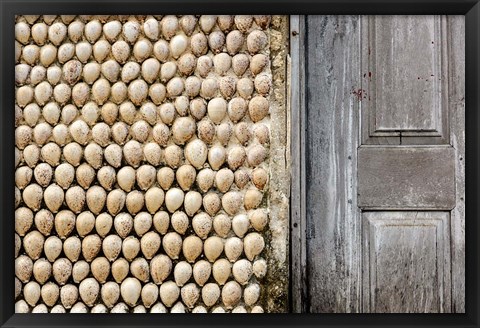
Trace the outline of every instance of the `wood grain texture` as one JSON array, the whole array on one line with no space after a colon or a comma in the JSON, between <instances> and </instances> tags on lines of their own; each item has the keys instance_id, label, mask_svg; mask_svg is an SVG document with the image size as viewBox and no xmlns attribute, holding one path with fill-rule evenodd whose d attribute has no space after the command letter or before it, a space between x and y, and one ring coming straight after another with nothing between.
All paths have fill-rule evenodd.
<instances>
[{"instance_id":1,"label":"wood grain texture","mask_svg":"<svg viewBox=\"0 0 480 328\"><path fill-rule=\"evenodd\" d=\"M447 47L446 32L446 16L362 16L362 88L353 91L362 102L362 122L363 144L447 144L449 140L447 92L448 88L446 51Z\"/></svg>"},{"instance_id":2,"label":"wood grain texture","mask_svg":"<svg viewBox=\"0 0 480 328\"><path fill-rule=\"evenodd\" d=\"M359 312L361 299L360 238L361 225L356 200L356 150L358 146L358 118L359 101L351 92L352 88L360 85L360 29L358 16L307 16L306 67L308 74L306 78L307 95L306 112L306 198L307 232L306 232L308 271L309 312Z\"/></svg>"},{"instance_id":3,"label":"wood grain texture","mask_svg":"<svg viewBox=\"0 0 480 328\"><path fill-rule=\"evenodd\" d=\"M451 311L450 245L449 212L364 212L362 216L364 224L363 234L364 256L363 269L364 280L363 300L364 312L373 313L442 313Z\"/></svg>"},{"instance_id":4,"label":"wood grain texture","mask_svg":"<svg viewBox=\"0 0 480 328\"><path fill-rule=\"evenodd\" d=\"M291 286L292 302L291 307L293 312L300 313L307 311L308 300L307 296L308 292L306 272L307 260L306 224L305 203L305 134L303 133L305 126L305 41L306 34L305 25L305 16L293 15L290 18L290 33L291 37L290 48L291 59L290 90L291 95L289 104L291 119L291 148L291 224L290 228L291 254Z\"/></svg>"},{"instance_id":5,"label":"wood grain texture","mask_svg":"<svg viewBox=\"0 0 480 328\"><path fill-rule=\"evenodd\" d=\"M452 311L458 313L465 313L465 16L448 16L447 20L448 32L449 55L448 59L449 65L449 105L451 112L451 143L455 150L455 162L456 206L451 212L451 231L452 235L451 239L452 257Z\"/></svg>"},{"instance_id":6,"label":"wood grain texture","mask_svg":"<svg viewBox=\"0 0 480 328\"><path fill-rule=\"evenodd\" d=\"M429 147L425 146L409 147L382 147L373 146L358 148L358 200L359 206L365 209L372 209L376 208L393 210L398 209L443 209L450 210L455 207L455 172L454 149L449 146L443 146Z\"/></svg>"}]
</instances>

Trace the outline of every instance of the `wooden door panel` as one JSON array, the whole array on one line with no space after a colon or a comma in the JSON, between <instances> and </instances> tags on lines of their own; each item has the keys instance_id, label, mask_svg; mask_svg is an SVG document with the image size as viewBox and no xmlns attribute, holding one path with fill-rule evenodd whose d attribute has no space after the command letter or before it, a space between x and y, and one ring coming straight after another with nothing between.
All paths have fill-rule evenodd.
<instances>
[{"instance_id":1,"label":"wooden door panel","mask_svg":"<svg viewBox=\"0 0 480 328\"><path fill-rule=\"evenodd\" d=\"M444 209L449 210L455 207L455 170L454 149L449 146L387 147L360 147L358 151L358 206L364 209L371 209L376 208L393 210L398 209Z\"/></svg>"},{"instance_id":2,"label":"wooden door panel","mask_svg":"<svg viewBox=\"0 0 480 328\"><path fill-rule=\"evenodd\" d=\"M364 256L363 267L364 285L363 296L364 312L387 313L437 313L450 312L450 285L450 245L449 212L364 212L362 216L363 222L363 252Z\"/></svg>"},{"instance_id":3,"label":"wooden door panel","mask_svg":"<svg viewBox=\"0 0 480 328\"><path fill-rule=\"evenodd\" d=\"M365 16L362 20L362 72L363 76L361 89L363 144L385 144L385 140L398 138L398 144L444 144L449 142L448 129L447 81L446 48L446 16ZM421 138L420 142L414 138Z\"/></svg>"}]
</instances>

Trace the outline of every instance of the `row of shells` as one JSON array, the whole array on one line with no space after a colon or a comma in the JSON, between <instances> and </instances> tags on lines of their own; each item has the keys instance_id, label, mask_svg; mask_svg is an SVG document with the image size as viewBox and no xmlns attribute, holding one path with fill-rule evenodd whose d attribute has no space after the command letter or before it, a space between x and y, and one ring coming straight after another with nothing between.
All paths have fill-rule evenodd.
<instances>
[{"instance_id":1,"label":"row of shells","mask_svg":"<svg viewBox=\"0 0 480 328\"><path fill-rule=\"evenodd\" d=\"M74 106L65 106L62 112L55 112L56 106L45 106L41 109L36 105L29 104L23 111L17 107L17 122L24 122L28 124L19 124L15 130L15 144L18 148L23 150L31 143L42 146L51 141L60 146L73 142L83 146L93 143L101 147L106 147L112 144L123 145L129 140L133 140L131 148L138 147L138 143L152 141L160 146L165 147L183 145L196 136L200 141L195 141L196 145L203 150L209 145L227 146L230 142L238 141L237 145L250 145L255 138L260 145L267 145L269 141L269 128L263 123L251 124L248 120L238 121L245 116L246 106L241 117L237 111L238 107L232 108L229 117L236 117L234 126L230 121L221 123L225 118L227 111L227 107L220 107L208 106L209 117L198 122L191 117L163 118L168 123L159 122L152 127L150 123L143 119L136 120L135 116L143 114L141 108L138 113L129 113L130 110L135 110L135 106L130 107L129 103L125 103L120 106L122 113L122 120L117 122L104 119L110 112L99 114L100 110L90 103L83 106L80 117L66 125L67 119L61 123L55 122L49 115L67 115L71 111L76 110ZM265 108L261 107L262 114L257 111L260 107L252 107L251 117L257 122L268 116L268 101ZM162 107L159 111L160 118L167 114L161 111L168 109ZM39 122L40 117L49 119L44 122ZM130 160L128 153L124 153L125 159ZM152 107L154 117L157 105ZM100 117L103 121L97 123ZM152 118L150 121L159 120ZM105 122L111 122L111 126ZM189 151L185 150L187 156ZM133 125L128 125L130 121Z\"/></svg>"},{"instance_id":2,"label":"row of shells","mask_svg":"<svg viewBox=\"0 0 480 328\"><path fill-rule=\"evenodd\" d=\"M177 16L29 16L17 16L15 31L16 45L15 166L15 290L16 312L51 313L152 313L263 312L263 283L267 271L265 234L269 220L267 205L269 142L269 97L272 86L268 45L270 16L229 15Z\"/></svg>"}]
</instances>

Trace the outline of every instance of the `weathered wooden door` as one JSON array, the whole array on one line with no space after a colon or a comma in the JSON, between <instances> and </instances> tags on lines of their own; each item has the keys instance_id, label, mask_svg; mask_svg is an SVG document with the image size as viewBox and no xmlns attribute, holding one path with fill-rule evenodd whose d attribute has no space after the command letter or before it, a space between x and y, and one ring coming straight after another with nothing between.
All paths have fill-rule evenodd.
<instances>
[{"instance_id":1,"label":"weathered wooden door","mask_svg":"<svg viewBox=\"0 0 480 328\"><path fill-rule=\"evenodd\" d=\"M292 192L292 275L293 311L309 312L464 312L464 82L464 16L296 16L291 19L292 43L292 163L293 167Z\"/></svg>"}]
</instances>

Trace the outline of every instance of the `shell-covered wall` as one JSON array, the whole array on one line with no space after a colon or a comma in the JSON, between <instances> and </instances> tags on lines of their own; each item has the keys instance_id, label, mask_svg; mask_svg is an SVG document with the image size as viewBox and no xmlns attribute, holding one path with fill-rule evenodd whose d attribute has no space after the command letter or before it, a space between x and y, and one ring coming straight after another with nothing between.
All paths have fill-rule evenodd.
<instances>
[{"instance_id":1,"label":"shell-covered wall","mask_svg":"<svg viewBox=\"0 0 480 328\"><path fill-rule=\"evenodd\" d=\"M288 277L287 260L288 202L283 197L288 176L284 176L286 132L285 115L285 36L279 30L286 27L284 18L265 16L30 16L17 16L15 31L15 77L16 93L15 116L16 167L15 178L15 312L167 313L186 312L266 312L270 298L278 298L286 304ZM277 54L277 83L273 78L273 53ZM269 295L269 278L276 289ZM280 188L274 187L280 173ZM269 270L279 269L277 276ZM275 211L268 207L273 201ZM283 309L277 305L272 311Z\"/></svg>"}]
</instances>

